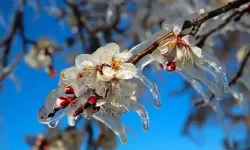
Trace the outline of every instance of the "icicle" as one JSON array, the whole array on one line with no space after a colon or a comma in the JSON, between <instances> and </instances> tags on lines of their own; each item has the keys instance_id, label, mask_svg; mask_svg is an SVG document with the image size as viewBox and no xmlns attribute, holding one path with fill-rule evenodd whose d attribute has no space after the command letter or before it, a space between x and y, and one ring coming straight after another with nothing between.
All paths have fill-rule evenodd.
<instances>
[{"instance_id":1,"label":"icicle","mask_svg":"<svg viewBox=\"0 0 250 150\"><path fill-rule=\"evenodd\" d=\"M226 74L226 70L224 64L223 64L215 57L214 57L211 55L203 51L202 50L203 59L204 57L204 62L209 64L210 66L214 68L216 72L219 75L220 79L221 83L222 81L222 89L225 94L227 92L229 88L227 79Z\"/></svg>"},{"instance_id":2,"label":"icicle","mask_svg":"<svg viewBox=\"0 0 250 150\"><path fill-rule=\"evenodd\" d=\"M53 122L49 122L48 125L50 128L54 128L58 125L59 121L51 121Z\"/></svg>"},{"instance_id":3,"label":"icicle","mask_svg":"<svg viewBox=\"0 0 250 150\"><path fill-rule=\"evenodd\" d=\"M144 106L133 100L131 100L127 103L123 105L128 109L130 109L136 111L139 115L142 121L143 125L144 132L145 131L149 131L149 120L148 113L144 107Z\"/></svg>"},{"instance_id":4,"label":"icicle","mask_svg":"<svg viewBox=\"0 0 250 150\"><path fill-rule=\"evenodd\" d=\"M142 81L149 89L152 94L154 98L154 105L156 108L160 108L161 107L161 103L159 97L159 92L156 85L144 76L142 72L144 67L153 61L153 59L149 56L151 55L148 55L146 56L139 61L136 66L137 66L138 70L137 68L137 73L135 77Z\"/></svg>"},{"instance_id":5,"label":"icicle","mask_svg":"<svg viewBox=\"0 0 250 150\"><path fill-rule=\"evenodd\" d=\"M226 137L225 137L228 142L228 143L230 147L230 148L234 148L233 146L233 142L230 136L228 127L227 126L224 120L225 119L224 115L223 110L220 106L219 102L214 100L215 101L211 101L210 105L215 112L221 124L224 131L224 133Z\"/></svg>"},{"instance_id":6,"label":"icicle","mask_svg":"<svg viewBox=\"0 0 250 150\"><path fill-rule=\"evenodd\" d=\"M121 142L124 144L128 143L127 142L127 140L125 128L121 121L116 118L111 117L106 115L104 115L100 112L104 112L103 108L101 108L101 110L95 114L93 115L93 119L94 118L102 122L107 126L119 137Z\"/></svg>"},{"instance_id":7,"label":"icicle","mask_svg":"<svg viewBox=\"0 0 250 150\"><path fill-rule=\"evenodd\" d=\"M217 85L218 84L222 84L220 82L220 78L218 74L215 72L214 71L210 66L201 65L198 67L206 72L211 74L214 79Z\"/></svg>"},{"instance_id":8,"label":"icicle","mask_svg":"<svg viewBox=\"0 0 250 150\"><path fill-rule=\"evenodd\" d=\"M200 81L198 81L192 77L181 71L177 71L182 77L190 83L193 87L203 98L205 102L205 104L208 104L210 100L209 97L203 89L200 83L198 82Z\"/></svg>"},{"instance_id":9,"label":"icicle","mask_svg":"<svg viewBox=\"0 0 250 150\"><path fill-rule=\"evenodd\" d=\"M214 94L219 101L223 96L224 94L222 90L216 85L210 81L205 77L200 74L196 68L192 66L193 67L184 68L183 70L185 71L192 76L197 79L204 83Z\"/></svg>"},{"instance_id":10,"label":"icicle","mask_svg":"<svg viewBox=\"0 0 250 150\"><path fill-rule=\"evenodd\" d=\"M45 108L49 111L53 111L53 110L55 107L56 106L56 102L57 98L61 97L59 96L63 96L65 95L64 90L64 86L62 85L53 90L47 95L45 103Z\"/></svg>"},{"instance_id":11,"label":"icicle","mask_svg":"<svg viewBox=\"0 0 250 150\"><path fill-rule=\"evenodd\" d=\"M48 124L50 127L50 124L54 124L57 125L56 122L58 123L58 122L62 117L66 115L66 111L65 110L61 110L57 112L56 112L53 114L53 112L49 112L43 105L38 112L38 121L41 123ZM54 116L50 116L52 113L53 115Z\"/></svg>"}]
</instances>

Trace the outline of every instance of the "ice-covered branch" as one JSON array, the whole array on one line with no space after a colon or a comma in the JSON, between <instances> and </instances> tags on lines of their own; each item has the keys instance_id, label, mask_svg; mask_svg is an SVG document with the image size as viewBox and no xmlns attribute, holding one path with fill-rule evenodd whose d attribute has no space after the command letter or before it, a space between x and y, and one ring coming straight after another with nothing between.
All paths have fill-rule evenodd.
<instances>
[{"instance_id":1,"label":"ice-covered branch","mask_svg":"<svg viewBox=\"0 0 250 150\"><path fill-rule=\"evenodd\" d=\"M202 47L203 47L204 44L207 38L214 33L215 33L220 30L227 25L233 20L240 20L240 17L246 13L246 12L250 12L250 8L248 7L247 7L242 10L241 11L239 10L234 11L233 13L224 20L222 21L224 22L217 27L213 29L205 34L201 35L198 35L197 38L199 41L197 44L197 46Z\"/></svg>"},{"instance_id":2,"label":"ice-covered branch","mask_svg":"<svg viewBox=\"0 0 250 150\"><path fill-rule=\"evenodd\" d=\"M14 59L12 63L5 67L3 69L2 73L0 75L0 82L1 84L3 80L10 74L11 74L11 73L15 68L18 64L22 58L24 54L23 52L20 52Z\"/></svg>"},{"instance_id":3,"label":"ice-covered branch","mask_svg":"<svg viewBox=\"0 0 250 150\"><path fill-rule=\"evenodd\" d=\"M236 0L231 2L230 2L226 5L222 7L209 12L207 12L203 14L197 18L195 18L191 20L187 20L185 21L183 26L183 30L189 28L193 27L191 34L194 35L197 33L201 25L201 24L210 19L217 16L239 7L249 2L250 2L250 0Z\"/></svg>"},{"instance_id":4,"label":"ice-covered branch","mask_svg":"<svg viewBox=\"0 0 250 150\"><path fill-rule=\"evenodd\" d=\"M0 41L0 47L3 48L3 53L1 63L3 70L0 76L0 83L11 73L18 64L22 58L24 54L25 53L27 52L27 48L28 44L35 45L36 45L36 41L34 41L30 39L25 35L25 31L23 23L23 14L24 14L23 9L24 8L20 8L19 8L14 15L14 18L12 23L11 24L10 30L6 36ZM22 50L14 59L12 63L8 65L8 57L12 49L12 47L14 40L15 37L18 32L19 32L21 37L23 49ZM26 4L26 1L23 1L22 5L23 5L22 7Z\"/></svg>"},{"instance_id":5,"label":"ice-covered branch","mask_svg":"<svg viewBox=\"0 0 250 150\"><path fill-rule=\"evenodd\" d=\"M221 14L229 11L239 7L242 5L243 5L248 2L250 2L250 0L239 0L231 2L227 5L212 11L205 13L201 16L197 18L193 18L192 21L188 20L184 21L183 25L182 26L182 30L193 27L193 28L190 34L193 35L194 35L198 32L199 26L206 21L216 16L221 15ZM165 40L171 36L171 32L163 36L159 39L155 40L152 44L147 47L143 49L137 54L136 54L134 58L129 61L134 64L135 64L141 59L148 54L150 54L158 47L161 42ZM230 17L229 17L227 21L226 21L218 28L221 28L227 24L232 18L239 14L246 13L244 12L248 11L248 8L244 9L246 10L239 12L240 11L235 11L238 13L233 13L235 14ZM210 31L212 32L205 36L208 36L214 32L215 31ZM198 46L201 45L200 43ZM216 28L215 30L217 30Z\"/></svg>"}]
</instances>

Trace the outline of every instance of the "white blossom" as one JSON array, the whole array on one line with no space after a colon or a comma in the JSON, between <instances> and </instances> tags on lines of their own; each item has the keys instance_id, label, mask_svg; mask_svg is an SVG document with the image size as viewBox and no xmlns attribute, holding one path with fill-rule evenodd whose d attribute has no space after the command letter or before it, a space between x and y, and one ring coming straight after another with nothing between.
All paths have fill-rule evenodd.
<instances>
[{"instance_id":1,"label":"white blossom","mask_svg":"<svg viewBox=\"0 0 250 150\"><path fill-rule=\"evenodd\" d=\"M39 111L38 116L38 120L42 123L48 124L51 127L55 127L63 116L67 115L69 125L74 126L77 119L81 116L88 118L94 118L104 123L120 138L123 143L127 143L125 129L122 123L119 119L120 115L132 110L136 111L140 116L143 123L143 127L145 131L149 131L149 123L148 114L144 107L135 100L135 85L123 79L130 79L134 77L137 71L136 67L130 63L124 63L131 57L131 53L126 51L119 54L119 46L113 43L112 43L98 49L94 54L90 55L82 54L76 58L76 65L65 69L61 71L60 76L59 86L48 94L45 104Z\"/></svg>"},{"instance_id":2,"label":"white blossom","mask_svg":"<svg viewBox=\"0 0 250 150\"><path fill-rule=\"evenodd\" d=\"M157 50L152 53L152 56L156 59L160 60L161 61L167 61L168 64L165 65L166 69L170 71L175 70L175 68L182 69L189 64L197 63L201 63L203 58L201 49L195 45L196 41L194 37L190 35L185 35L181 34L181 30L182 31L180 26L174 26L172 31L168 34L167 38L161 42ZM171 65L171 62L174 62L174 66L169 68L169 65Z\"/></svg>"},{"instance_id":3,"label":"white blossom","mask_svg":"<svg viewBox=\"0 0 250 150\"><path fill-rule=\"evenodd\" d=\"M119 47L117 44L113 43L109 43L103 47L101 47L95 51L92 55L88 54L82 54L78 56L77 57L75 61L77 67L80 68L84 70L91 70L96 72L96 76L98 80L105 81L109 81L113 79L113 78L124 79L129 79L133 78L136 73L136 67L131 63L126 63L126 62L132 55L132 53L128 51L119 52Z\"/></svg>"}]
</instances>

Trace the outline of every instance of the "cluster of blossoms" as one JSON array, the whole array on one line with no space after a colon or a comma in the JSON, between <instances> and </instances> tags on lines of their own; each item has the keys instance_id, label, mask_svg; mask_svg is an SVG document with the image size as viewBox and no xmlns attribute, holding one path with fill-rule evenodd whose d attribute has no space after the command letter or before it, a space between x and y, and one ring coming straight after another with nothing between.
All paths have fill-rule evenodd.
<instances>
[{"instance_id":1,"label":"cluster of blossoms","mask_svg":"<svg viewBox=\"0 0 250 150\"><path fill-rule=\"evenodd\" d=\"M50 40L45 38L46 39L42 39L37 42L36 45L34 45L26 55L25 57L25 61L30 67L35 68L44 68L45 70L49 75L50 76L54 76L56 73L52 63L52 56L56 50L55 46Z\"/></svg>"},{"instance_id":2,"label":"cluster of blossoms","mask_svg":"<svg viewBox=\"0 0 250 150\"><path fill-rule=\"evenodd\" d=\"M164 40L160 42L159 46L151 55L151 60L159 62L163 66L166 71L171 72L176 70L182 76L201 94L206 102L209 102L210 98L210 95L206 93L205 89L203 89L201 83L203 83L216 97L219 101L228 90L228 82L226 76L226 71L224 65L215 57L206 52L202 51L202 49L196 46L197 42L195 38L191 35L183 33L182 28L183 24L179 25L169 25L165 24L163 27L169 32L164 38ZM209 78L205 73L211 74L214 79L214 81Z\"/></svg>"},{"instance_id":3,"label":"cluster of blossoms","mask_svg":"<svg viewBox=\"0 0 250 150\"><path fill-rule=\"evenodd\" d=\"M130 109L136 111L140 116L143 122L143 127L145 131L149 130L149 125L148 114L144 107L135 100L135 85L128 81L136 76L137 70L135 66L131 63L125 63L133 55L128 51L119 52L119 45L112 43L110 43L105 46L98 49L92 55L84 54L79 55L75 60L75 66L63 70L60 75L59 87L55 89L47 96L45 104L40 110L38 114L38 118L41 123L47 124L51 127L55 127L63 116L67 114L69 125L74 126L76 120L79 116L83 116L86 118L93 118L102 122L112 129L116 135L118 135L123 143L127 142L125 133L125 129L122 123L119 119L119 116L125 113Z\"/></svg>"},{"instance_id":4,"label":"cluster of blossoms","mask_svg":"<svg viewBox=\"0 0 250 150\"><path fill-rule=\"evenodd\" d=\"M161 104L159 98L159 93L156 85L147 79L142 73L144 67L154 61L159 62L168 72L176 71L182 75L203 97L205 101L209 103L209 96L202 87L201 82L213 92L217 99L221 99L224 94L228 89L228 85L223 64L216 58L207 53L202 51L199 47L195 46L196 41L193 36L183 33L182 26L173 25L167 27L163 25L164 29L144 42L134 47L129 51L124 51L120 52L118 44L110 43L97 49L92 55L86 54L82 54L76 57L74 66L63 70L60 75L59 87L55 89L48 95L44 106L39 111L38 118L41 123L47 124L51 127L55 127L63 116L67 115L69 125L73 126L80 115L86 118L93 118L102 122L108 126L120 139L123 143L127 142L124 126L118 117L130 110L136 111L141 118L145 132L149 130L149 121L148 114L144 107L135 99L136 89L135 84L131 83L131 79L136 78L140 80L149 88L154 98L154 103L156 108L160 108ZM143 53L143 48L160 37L162 39L158 46L151 54L145 55L135 63L131 55L136 52ZM205 76L205 71L211 74L215 80L214 82Z\"/></svg>"}]
</instances>

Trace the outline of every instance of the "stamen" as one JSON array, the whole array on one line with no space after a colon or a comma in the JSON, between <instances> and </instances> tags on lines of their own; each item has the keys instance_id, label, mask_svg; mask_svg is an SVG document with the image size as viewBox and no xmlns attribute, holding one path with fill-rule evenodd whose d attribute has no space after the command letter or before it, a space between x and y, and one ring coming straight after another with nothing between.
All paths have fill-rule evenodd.
<instances>
[{"instance_id":1,"label":"stamen","mask_svg":"<svg viewBox=\"0 0 250 150\"><path fill-rule=\"evenodd\" d=\"M113 61L112 65L112 69L117 70L120 68L120 62L115 60L116 61Z\"/></svg>"}]
</instances>

